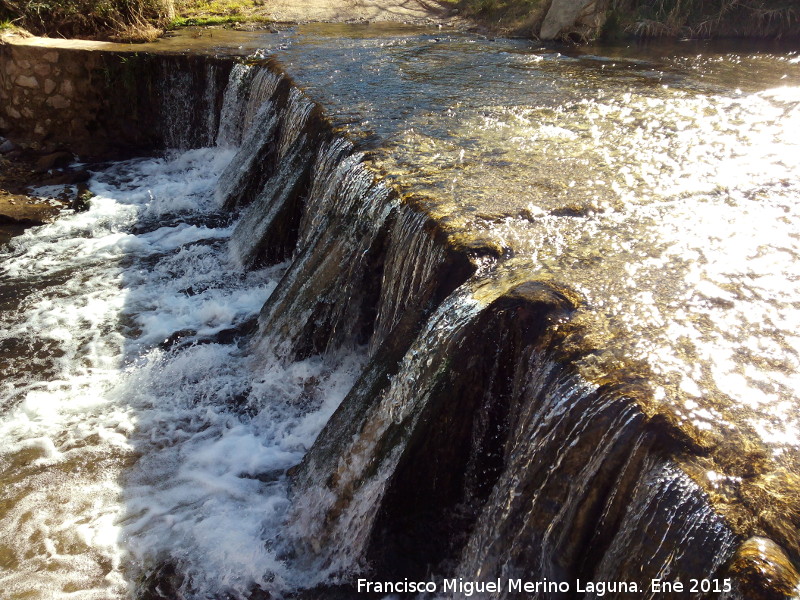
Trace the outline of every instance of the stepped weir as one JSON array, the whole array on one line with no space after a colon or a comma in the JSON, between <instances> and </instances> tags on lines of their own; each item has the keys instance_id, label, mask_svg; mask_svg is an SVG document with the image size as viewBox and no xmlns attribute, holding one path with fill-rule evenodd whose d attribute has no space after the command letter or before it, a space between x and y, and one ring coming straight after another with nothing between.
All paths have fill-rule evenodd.
<instances>
[{"instance_id":1,"label":"stepped weir","mask_svg":"<svg viewBox=\"0 0 800 600\"><path fill-rule=\"evenodd\" d=\"M69 148L92 160L92 207L17 237L2 253L0 272L3 370L0 557L8 598L383 598L388 596L446 598L794 598L800 588L800 535L796 318L797 182L790 125L800 123L800 94L765 75L750 90L732 89L726 72L709 67L703 88L682 60L666 65L620 56L566 55L516 44L476 48L476 38L391 30L374 36L359 29L343 42L312 28L307 47L286 33L268 54L152 53L15 44L1 45L4 132L28 143ZM379 116L380 106L352 107L361 94L349 70L382 72L394 114ZM749 60L769 62L799 86L797 59L757 56ZM448 91L430 73L453 73Z\"/></svg>"}]
</instances>

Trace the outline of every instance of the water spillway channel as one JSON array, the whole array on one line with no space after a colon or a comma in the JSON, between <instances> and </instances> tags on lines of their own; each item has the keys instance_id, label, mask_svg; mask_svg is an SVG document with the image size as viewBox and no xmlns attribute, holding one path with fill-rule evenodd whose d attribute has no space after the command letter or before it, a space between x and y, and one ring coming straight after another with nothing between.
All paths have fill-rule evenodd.
<instances>
[{"instance_id":1,"label":"water spillway channel","mask_svg":"<svg viewBox=\"0 0 800 600\"><path fill-rule=\"evenodd\" d=\"M595 598L592 582L634 582L636 597L790 598L797 593L800 553L798 356L797 201L800 197L800 56L788 50L737 47L601 48L565 53L523 42L409 28L316 25L266 35L258 44L280 63L257 59L184 71L164 68L157 92L165 150L157 155L93 167L91 208L20 236L1 252L2 380L0 546L1 585L9 598L160 598L359 597L354 581L436 580L436 597L464 597L442 586L443 578L505 582L487 597L516 597L507 580L569 582L569 590L531 592L533 598ZM672 594L650 588L652 579L709 581L714 588Z\"/></svg>"}]
</instances>

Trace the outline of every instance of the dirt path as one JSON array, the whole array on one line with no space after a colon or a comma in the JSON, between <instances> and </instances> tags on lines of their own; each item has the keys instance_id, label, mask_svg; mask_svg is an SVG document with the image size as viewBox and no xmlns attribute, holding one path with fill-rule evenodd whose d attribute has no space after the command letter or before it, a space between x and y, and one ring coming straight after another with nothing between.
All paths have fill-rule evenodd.
<instances>
[{"instance_id":1,"label":"dirt path","mask_svg":"<svg viewBox=\"0 0 800 600\"><path fill-rule=\"evenodd\" d=\"M264 0L263 4L258 1L253 8L247 12L279 22L399 22L417 24L432 24L455 25L459 22L458 16L453 4L443 0Z\"/></svg>"},{"instance_id":2,"label":"dirt path","mask_svg":"<svg viewBox=\"0 0 800 600\"><path fill-rule=\"evenodd\" d=\"M267 0L262 9L265 15L276 21L294 21L298 22L315 21L337 22L358 21L392 21L422 23L438 21L449 17L450 8L434 2L425 2L418 0L306 0L302 2L295 0Z\"/></svg>"}]
</instances>

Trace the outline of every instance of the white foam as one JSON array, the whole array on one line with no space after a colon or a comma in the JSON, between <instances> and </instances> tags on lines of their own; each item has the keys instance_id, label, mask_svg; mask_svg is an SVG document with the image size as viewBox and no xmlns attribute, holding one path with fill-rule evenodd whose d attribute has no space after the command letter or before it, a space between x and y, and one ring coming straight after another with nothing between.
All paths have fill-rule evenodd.
<instances>
[{"instance_id":1,"label":"white foam","mask_svg":"<svg viewBox=\"0 0 800 600\"><path fill-rule=\"evenodd\" d=\"M4 412L1 420L0 555L9 567L0 580L6 598L125 598L140 580L163 564L173 564L185 575L184 591L196 598L241 597L256 585L269 589L286 586L293 577L279 557L280 530L288 503L285 470L298 462L352 384L362 364L356 356L329 364L314 358L288 365L273 362L255 372L248 356L235 342L221 342L212 337L256 316L286 265L245 273L230 260L226 247L234 227L203 224L202 216L218 210L213 187L234 150L204 149L120 163L94 175L90 187L97 194L87 212L69 215L17 238L0 262L0 285L24 291L18 305L0 314L0 342L19 348L2 383Z\"/></svg>"}]
</instances>

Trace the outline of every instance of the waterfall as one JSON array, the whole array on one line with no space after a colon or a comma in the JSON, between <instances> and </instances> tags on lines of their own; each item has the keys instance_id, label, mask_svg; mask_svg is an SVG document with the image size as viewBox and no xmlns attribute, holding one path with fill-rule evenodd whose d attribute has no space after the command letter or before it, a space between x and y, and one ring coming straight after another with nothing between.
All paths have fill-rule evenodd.
<instances>
[{"instance_id":1,"label":"waterfall","mask_svg":"<svg viewBox=\"0 0 800 600\"><path fill-rule=\"evenodd\" d=\"M265 261L276 262L285 258L295 243L297 223L295 217L301 213L295 203L302 201L300 197L307 182L311 159L309 154L314 136L309 132L303 131L313 107L312 103L293 89L289 97L287 109L280 121L275 123L279 136L274 140L275 154L273 158L275 170L250 205L246 208L234 235L235 251L242 264L250 265ZM263 167L263 159L258 163Z\"/></svg>"},{"instance_id":2,"label":"waterfall","mask_svg":"<svg viewBox=\"0 0 800 600\"><path fill-rule=\"evenodd\" d=\"M386 369L362 378L320 436L295 479L295 532L328 575L374 570L387 579L423 578L443 568L470 580L531 576L558 581L614 574L608 581L636 580L640 553L632 553L627 545L643 519L654 518L663 528L671 552L693 540L703 552L684 551L685 562L653 559L652 565L698 577L710 577L731 553L735 536L709 509L697 487L655 461L661 448L674 444L619 388L600 389L581 381L559 354L554 324L563 323L575 307L574 300L547 285L528 283L509 290L499 289L490 276L479 283L467 283L441 305L405 355L398 371L387 378ZM685 488L683 494L653 493L655 480ZM619 543L625 544L623 569L619 564Z\"/></svg>"},{"instance_id":3,"label":"waterfall","mask_svg":"<svg viewBox=\"0 0 800 600\"><path fill-rule=\"evenodd\" d=\"M223 99L230 95L223 89L226 79L234 79L235 75L229 74L231 65L227 63L201 59L201 57L175 57L174 61L164 61L156 63L154 70L158 73L157 82L163 140L164 147L174 149L183 149L212 146L221 135L224 139L227 133L220 131L221 117L229 117L231 114L225 114L222 105Z\"/></svg>"},{"instance_id":4,"label":"waterfall","mask_svg":"<svg viewBox=\"0 0 800 600\"><path fill-rule=\"evenodd\" d=\"M375 175L367 158L272 61L253 60L223 68L217 64L164 75L161 91L168 156L123 162L93 175L93 208L19 239L4 258L2 285L32 290L21 306L30 312L1 339L5 354L27 344L33 367L14 361L23 376L9 373L2 439L12 454L9 479L40 481L40 490L14 498L0 533L0 554L8 564L24 562L11 543L16 534L31 539L32 569L23 566L8 579L13 598L30 597L32 587L83 590L85 597L193 598L332 597L334 588L351 594L358 576L376 580L509 579L639 583L643 599L662 597L646 587L652 579L732 579L731 599L792 584L794 555L779 532L751 531L775 547L767 554L749 553L754 544L719 512L691 475L701 453L667 420L647 408L639 375L625 370L592 380L583 367L601 351L588 344L587 322L574 319L584 300L573 291L530 272L481 239L467 241ZM65 476L81 517L61 535L59 480ZM533 593L534 598L603 597L570 591ZM101 457L102 471L71 478L95 457ZM77 492L85 480L93 484L97 500ZM785 570L753 567L784 557ZM44 281L24 279L38 263ZM84 548L80 561L71 556L70 543ZM506 587L490 597L514 597ZM440 587L438 597L462 597Z\"/></svg>"},{"instance_id":5,"label":"waterfall","mask_svg":"<svg viewBox=\"0 0 800 600\"><path fill-rule=\"evenodd\" d=\"M243 136L249 133L254 122L261 123L265 120L262 116L256 119L257 114L271 101L282 78L280 74L269 69L255 69L248 65L239 63L233 66L224 95L224 102L220 115L220 127L216 141L217 145L226 146L237 146L241 144ZM256 154L251 147L245 156L251 157Z\"/></svg>"},{"instance_id":6,"label":"waterfall","mask_svg":"<svg viewBox=\"0 0 800 600\"><path fill-rule=\"evenodd\" d=\"M555 581L638 581L645 596L650 579L722 577L741 539L708 502L703 491L671 458L691 451L679 430L643 409L635 375L618 374L616 383L590 384L573 365L583 360L565 330L580 299L545 282L520 283L526 276L497 266L503 250L458 243L417 204L401 200L366 168L364 158L344 139L335 135L291 92L284 97L285 114L301 113L290 136L285 125L269 126L270 143L261 145L260 169L272 174L243 212L231 244L244 264L268 264L290 259L286 273L262 309L250 347L259 362L303 360L319 354L335 365L337 353L363 347L369 359L362 373L292 477L292 501L287 538L298 566L315 574L305 583L324 591L328 582L350 583L357 574L389 579L457 575L474 580L534 576ZM644 571L638 556L650 556Z\"/></svg>"}]
</instances>

